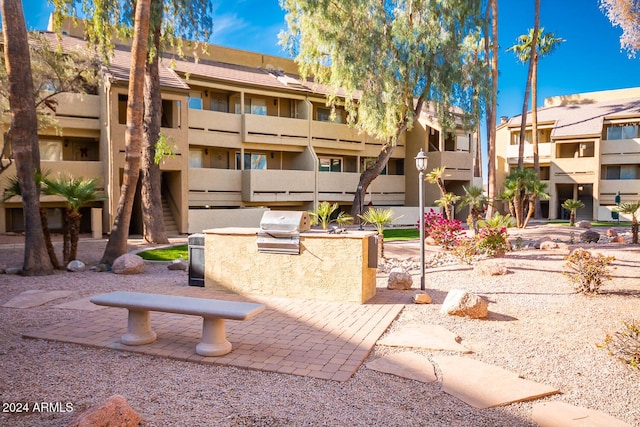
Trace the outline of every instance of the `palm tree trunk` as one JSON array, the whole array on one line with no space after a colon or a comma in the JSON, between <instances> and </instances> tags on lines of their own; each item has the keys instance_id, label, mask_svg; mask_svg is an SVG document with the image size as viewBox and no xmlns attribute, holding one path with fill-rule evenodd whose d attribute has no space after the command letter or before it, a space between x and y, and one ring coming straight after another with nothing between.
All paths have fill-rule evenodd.
<instances>
[{"instance_id":1,"label":"palm tree trunk","mask_svg":"<svg viewBox=\"0 0 640 427\"><path fill-rule=\"evenodd\" d=\"M639 226L637 218L634 216L632 219L632 243L634 244L638 244L638 240Z\"/></svg>"},{"instance_id":2,"label":"palm tree trunk","mask_svg":"<svg viewBox=\"0 0 640 427\"><path fill-rule=\"evenodd\" d=\"M72 260L71 255L71 229L73 220L72 215L73 213L71 209L67 208L65 210L65 214L63 218L63 262L65 266Z\"/></svg>"},{"instance_id":3,"label":"palm tree trunk","mask_svg":"<svg viewBox=\"0 0 640 427\"><path fill-rule=\"evenodd\" d=\"M81 214L78 212L70 212L69 217L70 226L69 224L70 244L70 256L69 254L70 261L77 259L77 253L79 238L80 230Z\"/></svg>"},{"instance_id":4,"label":"palm tree trunk","mask_svg":"<svg viewBox=\"0 0 640 427\"><path fill-rule=\"evenodd\" d=\"M50 231L48 227L48 221L46 216L46 212L44 208L40 207L40 218L44 236L45 244L49 258L54 269L60 269L60 265L57 258L51 239L51 235Z\"/></svg>"},{"instance_id":5,"label":"palm tree trunk","mask_svg":"<svg viewBox=\"0 0 640 427\"><path fill-rule=\"evenodd\" d=\"M147 56L147 46L150 16L150 0L138 0L136 7L134 33L132 48L132 63L130 71L127 107L127 126L125 136L125 163L120 197L116 214L110 237L107 243L101 262L111 265L116 258L126 253L130 221L136 189L140 172L143 125L144 74Z\"/></svg>"},{"instance_id":6,"label":"palm tree trunk","mask_svg":"<svg viewBox=\"0 0 640 427\"><path fill-rule=\"evenodd\" d=\"M487 175L488 195L489 201L486 214L487 218L493 217L494 205L497 194L496 162L495 157L496 135L495 129L496 125L497 98L498 84L498 13L497 0L488 0L486 14L487 22L489 22L489 8L491 8L491 44L489 44L489 38L485 36L485 56L490 63L491 77L491 86L490 101L487 105L486 119L487 127L487 156L488 160ZM484 33L489 34L488 27Z\"/></svg>"},{"instance_id":7,"label":"palm tree trunk","mask_svg":"<svg viewBox=\"0 0 640 427\"><path fill-rule=\"evenodd\" d=\"M576 211L575 209L571 209L570 214L570 226L574 226L575 224Z\"/></svg>"},{"instance_id":8,"label":"palm tree trunk","mask_svg":"<svg viewBox=\"0 0 640 427\"><path fill-rule=\"evenodd\" d=\"M527 215L524 222L523 227L524 228L526 228L532 216L536 211L536 203L539 199L535 195L531 195L529 201L529 205Z\"/></svg>"}]
</instances>

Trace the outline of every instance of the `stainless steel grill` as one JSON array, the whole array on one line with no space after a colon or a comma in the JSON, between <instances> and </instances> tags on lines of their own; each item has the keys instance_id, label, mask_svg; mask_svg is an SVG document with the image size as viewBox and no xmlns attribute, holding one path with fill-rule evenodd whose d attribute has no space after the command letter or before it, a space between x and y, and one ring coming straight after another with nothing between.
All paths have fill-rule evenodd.
<instances>
[{"instance_id":1,"label":"stainless steel grill","mask_svg":"<svg viewBox=\"0 0 640 427\"><path fill-rule=\"evenodd\" d=\"M310 229L310 219L308 213L304 211L266 211L263 215L260 224L260 228L257 241L258 252L268 253L291 254L300 254L300 233Z\"/></svg>"}]
</instances>

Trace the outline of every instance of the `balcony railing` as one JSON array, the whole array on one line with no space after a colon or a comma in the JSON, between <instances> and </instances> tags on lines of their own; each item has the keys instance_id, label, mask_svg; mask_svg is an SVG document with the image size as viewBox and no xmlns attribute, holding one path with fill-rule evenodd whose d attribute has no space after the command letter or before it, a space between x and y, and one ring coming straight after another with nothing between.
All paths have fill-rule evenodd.
<instances>
[{"instance_id":1,"label":"balcony railing","mask_svg":"<svg viewBox=\"0 0 640 427\"><path fill-rule=\"evenodd\" d=\"M547 160L551 159L552 143L538 143L538 152L540 160ZM507 145L507 161L512 164L518 162L519 152L519 145ZM524 155L523 159L526 164L533 164L533 144L528 144L528 143L524 145Z\"/></svg>"},{"instance_id":2,"label":"balcony railing","mask_svg":"<svg viewBox=\"0 0 640 427\"><path fill-rule=\"evenodd\" d=\"M56 109L56 116L61 117L92 118L100 118L100 97L97 95L79 94L67 93L62 93L55 96L55 98L58 102Z\"/></svg>"},{"instance_id":3,"label":"balcony railing","mask_svg":"<svg viewBox=\"0 0 640 427\"><path fill-rule=\"evenodd\" d=\"M69 174L74 177L87 179L96 178L98 179L98 188L102 188L104 184L103 175L103 163L100 161L49 161L41 160L41 168L49 172L48 176L52 178L59 174Z\"/></svg>"},{"instance_id":4,"label":"balcony railing","mask_svg":"<svg viewBox=\"0 0 640 427\"><path fill-rule=\"evenodd\" d=\"M473 177L473 154L468 152L455 152L451 151L437 152L428 152L428 171L438 167L446 167L443 177L444 180L457 181L471 181Z\"/></svg>"},{"instance_id":5,"label":"balcony railing","mask_svg":"<svg viewBox=\"0 0 640 427\"><path fill-rule=\"evenodd\" d=\"M314 196L315 176L315 171L283 170L244 170L242 173L242 200L245 202L304 202L313 201Z\"/></svg>"},{"instance_id":6,"label":"balcony railing","mask_svg":"<svg viewBox=\"0 0 640 427\"><path fill-rule=\"evenodd\" d=\"M601 162L604 164L614 164L634 162L640 162L640 139L629 139L627 140L606 140L601 143Z\"/></svg>"},{"instance_id":7,"label":"balcony railing","mask_svg":"<svg viewBox=\"0 0 640 427\"><path fill-rule=\"evenodd\" d=\"M242 201L241 195L242 185L242 172L237 170L218 169L208 168L189 168L189 206L240 206Z\"/></svg>"},{"instance_id":8,"label":"balcony railing","mask_svg":"<svg viewBox=\"0 0 640 427\"><path fill-rule=\"evenodd\" d=\"M361 150L364 149L364 136L359 134L357 130L345 124L317 121L313 120L311 123L311 132L312 142L315 147Z\"/></svg>"},{"instance_id":9,"label":"balcony railing","mask_svg":"<svg viewBox=\"0 0 640 427\"><path fill-rule=\"evenodd\" d=\"M286 145L308 145L308 139L309 129L307 120L301 119L266 116L247 114L242 114L243 132L243 138L244 142L262 143Z\"/></svg>"},{"instance_id":10,"label":"balcony railing","mask_svg":"<svg viewBox=\"0 0 640 427\"><path fill-rule=\"evenodd\" d=\"M359 182L360 173L348 173L320 172L319 177L318 189L320 201L325 200L343 202L352 202ZM405 176L401 175L380 175L372 182L367 190L367 200L370 196L374 202L378 202L383 204L399 202L404 202L405 192Z\"/></svg>"}]
</instances>

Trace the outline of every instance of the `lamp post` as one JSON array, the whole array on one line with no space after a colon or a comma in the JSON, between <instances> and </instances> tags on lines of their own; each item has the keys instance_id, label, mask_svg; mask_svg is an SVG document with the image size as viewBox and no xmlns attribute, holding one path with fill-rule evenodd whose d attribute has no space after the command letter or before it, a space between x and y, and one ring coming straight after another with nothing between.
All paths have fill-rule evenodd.
<instances>
[{"instance_id":1,"label":"lamp post","mask_svg":"<svg viewBox=\"0 0 640 427\"><path fill-rule=\"evenodd\" d=\"M422 148L415 158L416 169L418 170L419 174L419 219L420 241L420 269L421 273L420 278L420 284L421 290L425 290L425 246L424 214L424 203L423 190L424 176L427 166L428 158Z\"/></svg>"}]
</instances>

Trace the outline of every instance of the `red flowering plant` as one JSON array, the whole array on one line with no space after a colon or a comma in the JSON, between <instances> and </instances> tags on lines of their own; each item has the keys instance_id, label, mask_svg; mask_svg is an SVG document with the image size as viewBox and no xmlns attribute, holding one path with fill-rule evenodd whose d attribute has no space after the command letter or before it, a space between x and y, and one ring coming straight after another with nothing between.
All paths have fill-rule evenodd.
<instances>
[{"instance_id":1,"label":"red flowering plant","mask_svg":"<svg viewBox=\"0 0 640 427\"><path fill-rule=\"evenodd\" d=\"M477 237L478 241L477 247L480 252L484 253L489 257L501 256L512 249L507 236L507 227L497 227L493 228L487 227L479 230L479 233Z\"/></svg>"},{"instance_id":2,"label":"red flowering plant","mask_svg":"<svg viewBox=\"0 0 640 427\"><path fill-rule=\"evenodd\" d=\"M461 221L454 219L446 219L441 213L437 213L433 209L424 214L424 224L426 233L440 246L447 250L450 250L457 246L459 240L464 232Z\"/></svg>"}]
</instances>

